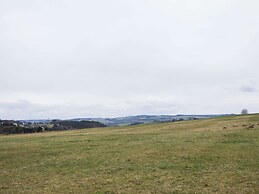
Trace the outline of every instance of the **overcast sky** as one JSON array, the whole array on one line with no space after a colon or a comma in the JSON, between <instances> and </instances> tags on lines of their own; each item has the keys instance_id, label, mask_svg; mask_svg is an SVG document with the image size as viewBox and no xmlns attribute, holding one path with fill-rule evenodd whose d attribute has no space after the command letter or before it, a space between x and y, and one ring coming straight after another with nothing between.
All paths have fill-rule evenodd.
<instances>
[{"instance_id":1,"label":"overcast sky","mask_svg":"<svg viewBox=\"0 0 259 194\"><path fill-rule=\"evenodd\" d=\"M247 108L251 112L259 112L259 0L253 0L151 0L14 0L0 0L0 119L32 119L90 117L110 117L143 114L198 114L221 113L240 113L242 108Z\"/></svg>"}]
</instances>

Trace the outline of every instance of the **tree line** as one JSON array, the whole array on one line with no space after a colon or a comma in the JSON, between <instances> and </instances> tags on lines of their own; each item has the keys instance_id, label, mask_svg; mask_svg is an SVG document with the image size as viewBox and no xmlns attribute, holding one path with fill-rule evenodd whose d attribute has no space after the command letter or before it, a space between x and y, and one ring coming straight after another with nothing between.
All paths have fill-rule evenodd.
<instances>
[{"instance_id":1,"label":"tree line","mask_svg":"<svg viewBox=\"0 0 259 194\"><path fill-rule=\"evenodd\" d=\"M16 134L35 133L49 131L60 131L77 129L106 127L107 126L99 122L93 121L79 121L59 120L54 120L48 123L34 123L26 122L24 123L19 121L7 120L0 120L0 134Z\"/></svg>"}]
</instances>

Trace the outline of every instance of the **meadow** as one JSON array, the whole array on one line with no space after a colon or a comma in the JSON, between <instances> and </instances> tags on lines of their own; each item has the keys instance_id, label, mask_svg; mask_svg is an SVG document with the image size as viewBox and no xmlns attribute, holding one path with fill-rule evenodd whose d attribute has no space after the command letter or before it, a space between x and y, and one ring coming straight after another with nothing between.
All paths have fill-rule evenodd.
<instances>
[{"instance_id":1,"label":"meadow","mask_svg":"<svg viewBox=\"0 0 259 194\"><path fill-rule=\"evenodd\" d=\"M12 193L130 193L219 193L240 194L244 193L251 194L259 193L259 113L254 115L234 116L200 120L121 127L115 127L39 133L18 135L0 135L0 193L6 194Z\"/></svg>"}]
</instances>

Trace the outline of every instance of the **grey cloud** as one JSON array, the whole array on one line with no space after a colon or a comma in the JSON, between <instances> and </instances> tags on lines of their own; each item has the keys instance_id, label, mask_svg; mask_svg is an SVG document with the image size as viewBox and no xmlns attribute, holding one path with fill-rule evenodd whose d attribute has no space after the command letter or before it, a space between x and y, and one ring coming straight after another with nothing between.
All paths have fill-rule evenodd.
<instances>
[{"instance_id":1,"label":"grey cloud","mask_svg":"<svg viewBox=\"0 0 259 194\"><path fill-rule=\"evenodd\" d=\"M231 92L240 93L255 93L259 90L257 90L257 86L258 80L256 78L252 78L252 77L250 78L246 78L241 80L237 80L233 83L228 85L222 86L223 90Z\"/></svg>"},{"instance_id":2,"label":"grey cloud","mask_svg":"<svg viewBox=\"0 0 259 194\"><path fill-rule=\"evenodd\" d=\"M147 113L153 114L178 113L236 112L240 112L238 103L225 100L239 96L239 102L240 106L246 107L247 96L251 97L252 103L257 104L255 99L259 98L256 85L241 81L252 79L258 84L258 68L259 23L258 16L259 2L255 0L246 1L226 0L213 1L201 0L195 1L189 0L183 1L115 0L107 1L103 0L91 1L76 0L72 1L61 0L53 1L15 0L5 1L0 1L0 103L2 107L1 115L8 115L8 117L50 117L69 117L74 115L113 116ZM219 100L229 104L229 108L220 108ZM24 99L32 104L18 101ZM127 105L126 101L131 101L133 105ZM12 112L17 106L20 111ZM22 110L28 111L26 116Z\"/></svg>"},{"instance_id":3,"label":"grey cloud","mask_svg":"<svg viewBox=\"0 0 259 194\"><path fill-rule=\"evenodd\" d=\"M241 89L240 87L241 91L246 92L256 92L256 88L254 86L244 85L246 86L242 86Z\"/></svg>"},{"instance_id":4,"label":"grey cloud","mask_svg":"<svg viewBox=\"0 0 259 194\"><path fill-rule=\"evenodd\" d=\"M256 83L254 80L250 80L248 81L241 86L240 89L242 92L257 92Z\"/></svg>"},{"instance_id":5,"label":"grey cloud","mask_svg":"<svg viewBox=\"0 0 259 194\"><path fill-rule=\"evenodd\" d=\"M131 115L144 114L162 114L160 113L169 114L175 114L177 111L177 105L173 103L162 101L156 101L136 102L124 101L126 102L120 103L107 105L99 104L85 105L81 105L74 103L60 104L50 105L35 103L25 100L21 100L11 103L0 103L0 117L4 119L33 119L61 118L63 119L81 117L114 117Z\"/></svg>"}]
</instances>

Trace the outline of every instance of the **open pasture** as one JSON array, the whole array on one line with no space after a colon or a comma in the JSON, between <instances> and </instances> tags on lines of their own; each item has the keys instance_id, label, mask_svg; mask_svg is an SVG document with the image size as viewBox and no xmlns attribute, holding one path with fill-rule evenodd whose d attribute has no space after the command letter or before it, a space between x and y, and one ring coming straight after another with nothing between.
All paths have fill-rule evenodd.
<instances>
[{"instance_id":1,"label":"open pasture","mask_svg":"<svg viewBox=\"0 0 259 194\"><path fill-rule=\"evenodd\" d=\"M32 134L0 136L0 193L96 193L232 193L245 193L250 194L259 193L259 114L253 115L226 117L202 120L157 124L149 124L136 126L90 129L59 132L51 132Z\"/></svg>"}]
</instances>

